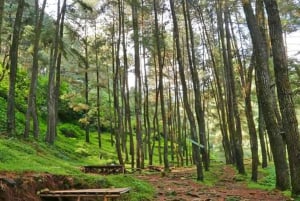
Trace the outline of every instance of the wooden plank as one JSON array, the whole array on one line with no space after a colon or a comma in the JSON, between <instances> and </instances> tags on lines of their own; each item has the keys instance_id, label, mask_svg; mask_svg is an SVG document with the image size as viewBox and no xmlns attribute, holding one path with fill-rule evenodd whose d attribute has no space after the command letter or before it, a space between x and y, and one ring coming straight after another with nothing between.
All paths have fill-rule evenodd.
<instances>
[{"instance_id":1,"label":"wooden plank","mask_svg":"<svg viewBox=\"0 0 300 201\"><path fill-rule=\"evenodd\" d=\"M108 201L109 198L115 198L123 196L121 195L130 191L130 188L108 188L106 189L90 189L70 190L66 190L46 191L40 192L40 196L42 199L43 201L43 198L51 197L55 197L61 200L61 198L66 197L70 197L77 198L77 201L79 201L84 197L101 197L105 200L103 201Z\"/></svg>"},{"instance_id":2,"label":"wooden plank","mask_svg":"<svg viewBox=\"0 0 300 201\"><path fill-rule=\"evenodd\" d=\"M80 196L85 197L118 197L122 194L126 193L130 191L130 188L109 188L105 189L90 189L70 190L64 190L48 191L44 191L39 193L40 197L76 197Z\"/></svg>"}]
</instances>

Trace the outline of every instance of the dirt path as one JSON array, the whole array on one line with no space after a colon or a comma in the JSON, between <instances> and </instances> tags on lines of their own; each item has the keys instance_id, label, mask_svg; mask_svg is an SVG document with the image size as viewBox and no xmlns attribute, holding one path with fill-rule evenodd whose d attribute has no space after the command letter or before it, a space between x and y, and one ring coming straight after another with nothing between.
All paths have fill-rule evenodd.
<instances>
[{"instance_id":1,"label":"dirt path","mask_svg":"<svg viewBox=\"0 0 300 201\"><path fill-rule=\"evenodd\" d=\"M224 166L221 171L222 173L218 181L213 187L209 187L199 183L195 181L195 169L181 169L175 170L168 174L163 177L161 173L153 174L148 174L137 176L141 179L147 181L153 185L156 191L155 201L253 201L286 201L291 199L285 197L278 191L267 191L252 189L247 188L245 184L242 182L235 181L235 172L231 166Z\"/></svg>"}]
</instances>

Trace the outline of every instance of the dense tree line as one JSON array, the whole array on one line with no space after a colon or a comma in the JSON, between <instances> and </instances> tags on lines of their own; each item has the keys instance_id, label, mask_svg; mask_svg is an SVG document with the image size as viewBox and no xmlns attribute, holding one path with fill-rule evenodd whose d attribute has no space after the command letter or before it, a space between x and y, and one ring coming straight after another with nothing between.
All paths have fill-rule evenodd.
<instances>
[{"instance_id":1,"label":"dense tree line","mask_svg":"<svg viewBox=\"0 0 300 201\"><path fill-rule=\"evenodd\" d=\"M299 10L293 8L299 7L299 3L289 0L288 3L274 0L249 0L233 1L227 0L199 1L121 0L111 1L57 0L54 10L46 0L41 2L30 0L6 1L0 0L0 51L1 55L0 96L7 101L5 124L5 135L12 137L21 135L27 139L32 135L36 139L44 138L47 143L54 144L57 134L57 126L60 121L76 121L85 129L86 143L90 142L90 130L95 129L98 134L98 143L101 150L101 136L104 130L110 131L112 146L115 146L120 164L130 163L133 168L144 168L146 160L149 165L154 164L153 155L158 152L158 163L163 164L166 172L173 163L179 166L193 163L197 168L197 180L205 179L204 170L209 171L211 152L219 147L224 153L226 164L234 164L240 174L245 174L244 155L248 143L251 154L252 164L251 179L257 182L259 164L266 168L269 159L273 158L276 172L276 189L285 190L291 187L293 195L300 196L300 139L296 112L298 100L297 93L299 73L297 60L288 59L285 39L286 35L297 30ZM18 90L20 72L25 72L28 79L26 92ZM17 130L16 114L19 110L23 114L24 122L22 131ZM40 133L40 118L44 118L47 123L46 135ZM19 99L20 93L27 102L22 104L26 109L21 111ZM43 83L46 90L42 97L39 88ZM72 116L64 115L63 110Z\"/></svg>"}]
</instances>

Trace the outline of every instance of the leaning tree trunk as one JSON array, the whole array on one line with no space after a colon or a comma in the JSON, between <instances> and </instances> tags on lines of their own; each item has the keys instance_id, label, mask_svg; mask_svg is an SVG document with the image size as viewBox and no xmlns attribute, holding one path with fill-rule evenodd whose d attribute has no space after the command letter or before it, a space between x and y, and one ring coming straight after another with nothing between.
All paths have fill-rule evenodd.
<instances>
[{"instance_id":1,"label":"leaning tree trunk","mask_svg":"<svg viewBox=\"0 0 300 201\"><path fill-rule=\"evenodd\" d=\"M284 132L283 135L286 140L288 153L289 162L291 178L292 192L292 196L300 196L300 139L298 127L298 123L296 115L290 83L288 73L288 65L285 47L284 46L282 27L277 3L276 0L264 0L268 16L268 22L269 26L273 57L273 61L275 73L277 92L278 96Z\"/></svg>"},{"instance_id":2,"label":"leaning tree trunk","mask_svg":"<svg viewBox=\"0 0 300 201\"><path fill-rule=\"evenodd\" d=\"M256 58L257 87L258 88L260 100L262 105L262 109L264 116L269 137L270 141L271 149L273 154L275 167L276 177L276 188L281 190L285 190L289 188L289 177L288 166L285 153L285 146L281 135L279 135L280 131L276 116L273 102L274 103L271 86L269 74L268 69L268 58L267 45L258 26L254 13L249 0L242 0L243 8L245 13L248 26L252 40L253 45Z\"/></svg>"}]
</instances>

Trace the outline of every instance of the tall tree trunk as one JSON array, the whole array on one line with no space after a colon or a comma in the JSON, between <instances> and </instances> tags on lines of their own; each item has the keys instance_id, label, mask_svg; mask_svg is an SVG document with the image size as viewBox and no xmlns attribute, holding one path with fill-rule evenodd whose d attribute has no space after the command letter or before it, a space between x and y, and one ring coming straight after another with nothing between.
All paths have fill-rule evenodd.
<instances>
[{"instance_id":1,"label":"tall tree trunk","mask_svg":"<svg viewBox=\"0 0 300 201\"><path fill-rule=\"evenodd\" d=\"M170 0L170 4L172 16L174 33L174 38L176 47L177 59L179 70L181 80L183 97L183 102L185 110L186 110L190 125L191 138L192 142L193 140L192 147L194 162L196 164L197 170L197 180L198 180L202 181L204 177L203 173L203 169L202 165L201 156L199 152L198 139L197 132L197 128L194 116L192 111L188 100L188 96L187 92L188 92L187 84L185 79L185 75L182 56L180 43L179 36L179 30L178 26L177 17L175 11L174 1Z\"/></svg>"},{"instance_id":2,"label":"tall tree trunk","mask_svg":"<svg viewBox=\"0 0 300 201\"><path fill-rule=\"evenodd\" d=\"M63 46L63 40L64 30L65 22L64 24L66 11L67 4L67 0L63 0L62 6L61 9L61 14L59 28L59 40L58 47L61 51L58 52L57 59L56 67L55 82L55 106L56 104L55 111L56 118L58 121L58 111L60 96L61 78L61 69ZM57 120L55 124L57 125Z\"/></svg>"},{"instance_id":3,"label":"tall tree trunk","mask_svg":"<svg viewBox=\"0 0 300 201\"><path fill-rule=\"evenodd\" d=\"M267 167L267 162L268 164L267 157L267 149L265 139L265 122L263 116L260 100L258 102L259 108L258 106L259 112L259 135L261 148L262 160L262 166L263 168ZM264 9L263 0L256 0L256 7L255 5L256 11L256 18L261 31L266 41L266 36L265 32L266 28L265 18ZM255 80L257 80L257 77L255 77ZM259 96L259 93L257 93L257 96ZM253 62L255 62L255 57Z\"/></svg>"},{"instance_id":4,"label":"tall tree trunk","mask_svg":"<svg viewBox=\"0 0 300 201\"><path fill-rule=\"evenodd\" d=\"M54 37L54 42L52 46L50 58L48 85L48 103L47 107L48 111L46 142L50 144L54 144L56 133L57 116L56 114L57 108L56 110L57 105L56 100L56 84L55 80L56 72L56 67L59 49L59 32L61 16L61 9L60 0L58 0L57 7L57 11L56 28L55 26L56 31Z\"/></svg>"},{"instance_id":5,"label":"tall tree trunk","mask_svg":"<svg viewBox=\"0 0 300 201\"><path fill-rule=\"evenodd\" d=\"M257 182L258 174L258 166L259 162L258 149L258 142L256 129L253 115L251 99L251 89L253 76L253 72L255 64L255 56L252 56L250 64L246 78L243 78L243 72L240 73L242 85L243 85L244 94L245 110L248 128L250 139L250 145L252 157L252 171L251 180L255 182ZM241 68L245 68L242 65Z\"/></svg>"},{"instance_id":6,"label":"tall tree trunk","mask_svg":"<svg viewBox=\"0 0 300 201\"><path fill-rule=\"evenodd\" d=\"M226 119L226 115L225 102L223 96L223 91L221 86L222 84L220 79L220 75L217 68L216 58L215 57L213 51L212 43L205 23L201 9L202 8L198 8L198 14L199 12L201 22L204 29L204 35L206 39L206 43L205 43L208 50L208 52L212 62L213 72L214 79L216 80L215 83L216 87L214 87L212 82L212 89L216 89L214 93L213 92L217 106L221 132L222 136L222 144L223 146L226 163L227 164L232 164L233 162L233 158L228 133L228 129Z\"/></svg>"},{"instance_id":7,"label":"tall tree trunk","mask_svg":"<svg viewBox=\"0 0 300 201\"><path fill-rule=\"evenodd\" d=\"M2 45L2 27L3 23L4 11L4 4L5 0L0 0L0 55L2 52L2 47L1 49ZM1 82L1 78L0 80Z\"/></svg>"},{"instance_id":8,"label":"tall tree trunk","mask_svg":"<svg viewBox=\"0 0 300 201\"><path fill-rule=\"evenodd\" d=\"M125 29L125 22L124 17L126 17L122 15L121 18L121 22L118 22L122 24L122 42L123 52L124 68L124 72L123 87L124 95L123 100L124 98L125 114L125 131L126 135L124 135L123 140L125 144L123 144L123 147L126 148L126 138L128 131L129 133L129 139L130 143L129 148L129 153L131 157L131 167L134 168L135 160L134 140L132 125L131 117L131 113L130 98L129 96L130 92L128 82L128 70L129 70L128 66L127 49ZM124 13L124 4L121 9L122 9L122 13Z\"/></svg>"},{"instance_id":9,"label":"tall tree trunk","mask_svg":"<svg viewBox=\"0 0 300 201\"><path fill-rule=\"evenodd\" d=\"M47 0L44 0L42 6L41 10L39 10L39 2L36 0L35 4L36 8L36 16L35 37L34 42L33 57L33 61L30 87L29 89L28 106L26 114L26 120L24 133L24 137L27 138L29 137L30 128L31 116L33 119L34 131L34 135L35 139L37 139L39 135L39 126L37 110L36 105L36 95L37 83L39 66L38 61L39 44L44 15L44 12Z\"/></svg>"},{"instance_id":10,"label":"tall tree trunk","mask_svg":"<svg viewBox=\"0 0 300 201\"><path fill-rule=\"evenodd\" d=\"M136 161L137 159L137 168L143 168L144 166L143 142L142 135L142 119L141 121L142 113L141 108L142 102L141 98L142 96L141 77L139 52L139 38L138 13L138 9L139 3L137 0L133 0L131 5L132 11L132 19L134 47L134 55L135 77L135 97L136 127L137 151L136 149L137 156Z\"/></svg>"},{"instance_id":11,"label":"tall tree trunk","mask_svg":"<svg viewBox=\"0 0 300 201\"><path fill-rule=\"evenodd\" d=\"M96 70L96 74L97 92L97 98L96 102L97 108L97 125L98 143L98 147L101 148L102 146L101 129L101 124L100 113L101 109L100 107L101 103L100 88L100 72L99 55L98 48L97 31L97 23L95 19L95 25L94 23L95 29L94 42L95 52L95 56Z\"/></svg>"},{"instance_id":12,"label":"tall tree trunk","mask_svg":"<svg viewBox=\"0 0 300 201\"><path fill-rule=\"evenodd\" d=\"M190 15L189 3L183 3L184 15L186 19L185 21L186 23L186 36L189 62L190 69L192 77L194 93L195 97L195 111L198 124L199 133L199 137L201 145L202 145L201 150L202 157L205 169L207 172L209 169L209 160L207 152L207 144L205 128L205 122L204 113L202 105L202 100L200 86L200 82L197 69L196 62L195 50L194 39L194 33ZM189 42L190 40L191 47L189 47Z\"/></svg>"},{"instance_id":13,"label":"tall tree trunk","mask_svg":"<svg viewBox=\"0 0 300 201\"><path fill-rule=\"evenodd\" d=\"M85 103L88 107L89 103L89 73L88 75L89 67L89 60L88 49L88 45L87 24L87 19L85 19L85 38L83 39L84 47L85 58L84 63L85 71L84 75L84 79L85 91L84 89L85 95ZM89 117L88 112L90 110L86 110L85 113L87 120L86 124L85 125L85 142L89 143L90 141Z\"/></svg>"},{"instance_id":14,"label":"tall tree trunk","mask_svg":"<svg viewBox=\"0 0 300 201\"><path fill-rule=\"evenodd\" d=\"M283 132L283 136L286 140L287 146L292 188L292 196L300 196L300 140L298 127L298 123L296 115L290 83L288 73L288 64L287 60L286 51L284 44L282 28L278 7L276 0L264 0L268 16L268 23L270 32L269 32L271 40L273 60L276 81L277 91L279 102L282 119L284 134Z\"/></svg>"},{"instance_id":15,"label":"tall tree trunk","mask_svg":"<svg viewBox=\"0 0 300 201\"><path fill-rule=\"evenodd\" d=\"M160 104L162 120L163 131L164 141L164 152L163 156L164 160L164 165L165 171L169 171L168 151L168 138L169 138L167 126L167 121L165 107L164 92L163 73L163 68L164 66L162 57L161 52L162 49L161 44L160 32L159 32L157 12L158 1L154 0L153 3L154 7L155 25L155 37L157 56L158 60L159 76L159 86Z\"/></svg>"},{"instance_id":16,"label":"tall tree trunk","mask_svg":"<svg viewBox=\"0 0 300 201\"><path fill-rule=\"evenodd\" d=\"M221 44L222 50L222 56L224 65L225 79L225 85L224 89L225 93L225 97L226 101L225 102L227 105L227 120L229 135L231 149L232 155L232 163L236 163L237 152L236 146L235 135L236 137L235 122L233 103L232 86L231 87L229 68L230 68L229 59L227 53L230 51L226 51L227 47L225 41L226 39L224 27L223 12L222 13L223 7L223 3L222 1L218 1L217 14L218 28L220 35Z\"/></svg>"},{"instance_id":17,"label":"tall tree trunk","mask_svg":"<svg viewBox=\"0 0 300 201\"><path fill-rule=\"evenodd\" d=\"M227 47L228 65L228 82L230 87L229 87L230 100L232 100L232 108L234 116L235 122L234 143L236 157L236 162L237 168L240 174L245 174L245 169L243 159L244 159L243 155L242 138L242 132L240 116L239 112L238 103L236 92L236 86L233 67L233 61L232 48L232 37L230 31L229 25L229 21L230 15L227 3L226 2L225 15L225 20L226 42Z\"/></svg>"},{"instance_id":18,"label":"tall tree trunk","mask_svg":"<svg viewBox=\"0 0 300 201\"><path fill-rule=\"evenodd\" d=\"M16 133L15 126L16 128L15 115L15 88L17 72L18 62L18 56L19 42L21 29L23 12L24 8L25 2L24 0L18 0L18 5L14 24L13 28L12 43L10 49L10 64L9 83L9 87L7 103L7 132L9 137L13 137Z\"/></svg>"},{"instance_id":19,"label":"tall tree trunk","mask_svg":"<svg viewBox=\"0 0 300 201\"><path fill-rule=\"evenodd\" d=\"M118 159L120 164L124 164L121 147L121 137L123 134L124 128L123 130L122 114L120 106L119 92L120 90L120 75L121 71L120 54L120 47L121 39L122 27L121 23L119 23L118 28L118 34L116 52L115 56L116 58L116 63L114 71L113 88L113 92L114 110L115 124L114 129L113 131L115 136L116 144L115 143ZM121 19L122 11L122 0L118 0L118 8L119 22L121 22L120 17Z\"/></svg>"},{"instance_id":20,"label":"tall tree trunk","mask_svg":"<svg viewBox=\"0 0 300 201\"><path fill-rule=\"evenodd\" d=\"M253 45L256 58L257 86L259 91L259 95L266 124L270 141L272 151L274 158L275 169L276 175L276 188L281 190L285 190L289 188L289 182L288 163L287 165L285 146L281 135L277 135L281 132L277 121L273 103L274 103L271 86L270 79L268 71L268 58L267 45L265 41L259 28L250 3L249 0L242 0L243 8L245 13L248 26L251 36Z\"/></svg>"}]
</instances>

